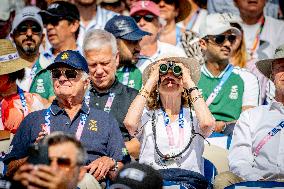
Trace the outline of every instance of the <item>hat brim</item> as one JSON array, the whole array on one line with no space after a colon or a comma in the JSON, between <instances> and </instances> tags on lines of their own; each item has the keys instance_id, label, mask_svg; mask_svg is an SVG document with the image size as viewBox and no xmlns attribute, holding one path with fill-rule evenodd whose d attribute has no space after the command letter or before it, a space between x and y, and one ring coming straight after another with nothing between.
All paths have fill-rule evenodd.
<instances>
[{"instance_id":1,"label":"hat brim","mask_svg":"<svg viewBox=\"0 0 284 189\"><path fill-rule=\"evenodd\" d=\"M202 38L209 35L219 35L225 33L225 32L230 31L234 32L238 35L242 34L241 33L241 32L238 28L230 26L229 27L225 26L226 27L221 27L217 30L213 31L211 29L211 33L202 33L200 36L200 38Z\"/></svg>"},{"instance_id":2,"label":"hat brim","mask_svg":"<svg viewBox=\"0 0 284 189\"><path fill-rule=\"evenodd\" d=\"M119 38L127 40L134 41L141 40L144 36L148 35L152 35L151 33L138 29L130 33L124 35L120 37Z\"/></svg>"},{"instance_id":3,"label":"hat brim","mask_svg":"<svg viewBox=\"0 0 284 189\"><path fill-rule=\"evenodd\" d=\"M29 16L31 17L27 17L19 22L17 25L13 25L12 29L12 33L14 33L17 27L22 23L26 21L31 21L35 22L41 27L41 31L43 31L43 23L41 23L33 17Z\"/></svg>"},{"instance_id":4,"label":"hat brim","mask_svg":"<svg viewBox=\"0 0 284 189\"><path fill-rule=\"evenodd\" d=\"M55 14L51 13L45 10L43 10L38 13L38 15L39 13L44 21L45 16L46 17L58 17L63 15Z\"/></svg>"},{"instance_id":5,"label":"hat brim","mask_svg":"<svg viewBox=\"0 0 284 189\"><path fill-rule=\"evenodd\" d=\"M46 67L47 70L51 70L55 68L61 67L61 66L75 69L85 71L80 67L78 67L74 65L63 62L55 62Z\"/></svg>"},{"instance_id":6,"label":"hat brim","mask_svg":"<svg viewBox=\"0 0 284 189\"><path fill-rule=\"evenodd\" d=\"M176 18L176 22L179 22L183 20L190 14L191 10L191 6L188 0L179 0L179 13L177 17Z\"/></svg>"},{"instance_id":7,"label":"hat brim","mask_svg":"<svg viewBox=\"0 0 284 189\"><path fill-rule=\"evenodd\" d=\"M275 60L277 60L284 59L284 58L275 58L273 59L267 59L258 61L255 63L258 70L265 76L270 79L272 74L272 65Z\"/></svg>"},{"instance_id":8,"label":"hat brim","mask_svg":"<svg viewBox=\"0 0 284 189\"><path fill-rule=\"evenodd\" d=\"M200 66L199 62L195 59L194 58L176 57L166 57L168 58L163 58L156 61L147 66L144 71L142 76L143 84L144 85L145 85L150 76L151 68L152 68L154 64L159 64L162 62L173 61L176 63L181 63L186 67L189 69L192 81L197 85L200 78Z\"/></svg>"},{"instance_id":9,"label":"hat brim","mask_svg":"<svg viewBox=\"0 0 284 189\"><path fill-rule=\"evenodd\" d=\"M12 73L20 70L27 67L31 66L31 63L21 58L17 58L19 59L12 60L5 62L1 62L0 65L0 75L3 75Z\"/></svg>"}]
</instances>

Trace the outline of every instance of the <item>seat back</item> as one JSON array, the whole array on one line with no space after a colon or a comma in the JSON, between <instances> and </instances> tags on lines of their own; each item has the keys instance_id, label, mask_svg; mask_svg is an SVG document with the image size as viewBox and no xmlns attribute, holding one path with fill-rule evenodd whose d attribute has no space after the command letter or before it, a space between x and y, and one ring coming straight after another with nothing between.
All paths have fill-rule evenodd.
<instances>
[{"instance_id":1,"label":"seat back","mask_svg":"<svg viewBox=\"0 0 284 189\"><path fill-rule=\"evenodd\" d=\"M284 187L284 182L268 181L245 181L247 182L242 182L228 186L224 189L251 189L260 188L267 189L265 188L283 189Z\"/></svg>"},{"instance_id":2,"label":"seat back","mask_svg":"<svg viewBox=\"0 0 284 189\"><path fill-rule=\"evenodd\" d=\"M209 160L204 158L204 175L207 180L213 184L215 176L218 174L217 169L213 163Z\"/></svg>"}]
</instances>

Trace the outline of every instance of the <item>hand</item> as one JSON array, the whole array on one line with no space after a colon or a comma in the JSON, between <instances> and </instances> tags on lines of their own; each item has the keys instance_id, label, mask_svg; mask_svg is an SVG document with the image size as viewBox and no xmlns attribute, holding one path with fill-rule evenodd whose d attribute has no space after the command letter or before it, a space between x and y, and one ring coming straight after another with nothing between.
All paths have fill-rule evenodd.
<instances>
[{"instance_id":1,"label":"hand","mask_svg":"<svg viewBox=\"0 0 284 189\"><path fill-rule=\"evenodd\" d=\"M159 80L159 74L160 64L162 63L161 61L158 63L153 65L150 71L150 74L148 80L147 80L145 85L144 87L147 91L151 92L152 90L157 84Z\"/></svg>"},{"instance_id":2,"label":"hand","mask_svg":"<svg viewBox=\"0 0 284 189\"><path fill-rule=\"evenodd\" d=\"M61 189L68 188L69 181L65 178L67 178L65 173L64 175L64 171L57 169L56 170L53 168L49 166L45 165L37 165L25 164L17 171L13 179L20 182L25 186L28 188L38 188L57 189Z\"/></svg>"},{"instance_id":3,"label":"hand","mask_svg":"<svg viewBox=\"0 0 284 189\"><path fill-rule=\"evenodd\" d=\"M38 137L36 139L35 144L38 144L47 134L48 133L44 131L40 131L42 132L39 132Z\"/></svg>"},{"instance_id":4,"label":"hand","mask_svg":"<svg viewBox=\"0 0 284 189\"><path fill-rule=\"evenodd\" d=\"M89 164L86 168L90 174L92 174L96 179L98 181L105 177L111 169L115 167L115 163L112 158L107 157L106 155L95 160Z\"/></svg>"},{"instance_id":5,"label":"hand","mask_svg":"<svg viewBox=\"0 0 284 189\"><path fill-rule=\"evenodd\" d=\"M182 64L180 63L176 64L179 65L182 69L182 77L183 87L187 89L192 88L190 87L194 87L197 85L192 81L189 69Z\"/></svg>"},{"instance_id":6,"label":"hand","mask_svg":"<svg viewBox=\"0 0 284 189\"><path fill-rule=\"evenodd\" d=\"M215 132L220 132L218 133L222 132L222 131L225 126L225 122L223 121L216 121L215 130Z\"/></svg>"}]
</instances>

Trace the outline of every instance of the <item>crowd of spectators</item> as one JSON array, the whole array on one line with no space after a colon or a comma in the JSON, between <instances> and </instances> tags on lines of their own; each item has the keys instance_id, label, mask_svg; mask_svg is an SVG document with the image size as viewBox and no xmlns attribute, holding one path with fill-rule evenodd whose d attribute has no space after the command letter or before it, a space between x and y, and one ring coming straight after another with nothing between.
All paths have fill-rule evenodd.
<instances>
[{"instance_id":1,"label":"crowd of spectators","mask_svg":"<svg viewBox=\"0 0 284 189\"><path fill-rule=\"evenodd\" d=\"M244 183L265 184L284 186L284 20L284 6L282 0L72 0L1 0L0 13L0 177L3 188L74 189L104 188L119 189L138 189L172 187L221 189ZM219 153L212 151L209 144L225 152L225 170L217 166ZM205 157L205 152L213 155Z\"/></svg>"}]
</instances>

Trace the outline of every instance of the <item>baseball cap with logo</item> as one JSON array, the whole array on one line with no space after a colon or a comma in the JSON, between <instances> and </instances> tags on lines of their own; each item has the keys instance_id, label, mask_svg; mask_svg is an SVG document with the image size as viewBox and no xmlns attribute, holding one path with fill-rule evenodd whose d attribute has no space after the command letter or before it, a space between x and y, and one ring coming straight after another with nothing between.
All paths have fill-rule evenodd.
<instances>
[{"instance_id":1,"label":"baseball cap with logo","mask_svg":"<svg viewBox=\"0 0 284 189\"><path fill-rule=\"evenodd\" d=\"M228 16L223 15L219 13L215 13L213 14L208 14L206 18L201 25L199 30L200 38L202 38L209 35L219 35L225 32L230 30L235 33L239 35L241 33L240 30L235 27L232 27L227 17Z\"/></svg>"},{"instance_id":2,"label":"baseball cap with logo","mask_svg":"<svg viewBox=\"0 0 284 189\"><path fill-rule=\"evenodd\" d=\"M12 24L12 34L16 28L23 22L29 20L36 22L41 28L42 31L43 29L43 23L41 18L39 14L38 14L40 11L40 9L34 6L26 6L28 7L24 7L19 13L17 13Z\"/></svg>"},{"instance_id":3,"label":"baseball cap with logo","mask_svg":"<svg viewBox=\"0 0 284 189\"><path fill-rule=\"evenodd\" d=\"M44 24L47 18L54 17L61 18L69 20L80 20L80 16L78 8L73 4L69 2L63 1L55 1L55 2L49 5L47 9L48 10L43 10L39 12L39 13L42 17Z\"/></svg>"},{"instance_id":4,"label":"baseball cap with logo","mask_svg":"<svg viewBox=\"0 0 284 189\"><path fill-rule=\"evenodd\" d=\"M15 6L13 2L14 1L8 0L3 0L1 1L0 12L0 20L5 21L7 21L9 19L10 15L11 12L15 10Z\"/></svg>"},{"instance_id":5,"label":"baseball cap with logo","mask_svg":"<svg viewBox=\"0 0 284 189\"><path fill-rule=\"evenodd\" d=\"M110 186L110 189L162 189L163 181L161 176L158 171L154 169L150 166L145 164L134 163L130 163L132 164L125 165L123 169L119 172L117 177L113 185Z\"/></svg>"},{"instance_id":6,"label":"baseball cap with logo","mask_svg":"<svg viewBox=\"0 0 284 189\"><path fill-rule=\"evenodd\" d=\"M151 1L136 1L138 2L134 2L132 8L131 6L130 15L131 16L140 11L147 11L155 15L155 16L159 16L160 14L159 8L157 4L155 2Z\"/></svg>"},{"instance_id":7,"label":"baseball cap with logo","mask_svg":"<svg viewBox=\"0 0 284 189\"><path fill-rule=\"evenodd\" d=\"M58 54L53 63L49 65L46 69L49 70L61 66L59 65L64 65L70 67L80 70L82 70L87 73L89 73L88 65L87 62L83 56L77 51L69 50L65 50L67 51L62 51L62 52Z\"/></svg>"}]
</instances>

